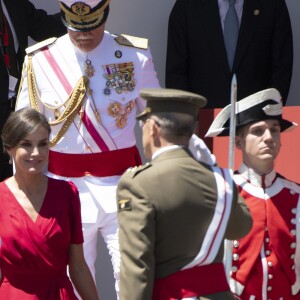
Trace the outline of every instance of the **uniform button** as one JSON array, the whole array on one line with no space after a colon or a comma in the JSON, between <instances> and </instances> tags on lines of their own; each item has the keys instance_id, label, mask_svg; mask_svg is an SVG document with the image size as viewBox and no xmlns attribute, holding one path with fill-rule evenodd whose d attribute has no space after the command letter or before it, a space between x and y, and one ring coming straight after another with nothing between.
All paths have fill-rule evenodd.
<instances>
[{"instance_id":1,"label":"uniform button","mask_svg":"<svg viewBox=\"0 0 300 300\"><path fill-rule=\"evenodd\" d=\"M272 286L268 286L267 289L268 291L272 291Z\"/></svg>"},{"instance_id":2,"label":"uniform button","mask_svg":"<svg viewBox=\"0 0 300 300\"><path fill-rule=\"evenodd\" d=\"M265 227L265 231L268 231L268 227L266 225Z\"/></svg>"},{"instance_id":3,"label":"uniform button","mask_svg":"<svg viewBox=\"0 0 300 300\"><path fill-rule=\"evenodd\" d=\"M268 257L270 254L270 250L266 250L265 253Z\"/></svg>"},{"instance_id":4,"label":"uniform button","mask_svg":"<svg viewBox=\"0 0 300 300\"><path fill-rule=\"evenodd\" d=\"M295 193L295 191L294 190L290 190L290 194L294 195Z\"/></svg>"},{"instance_id":5,"label":"uniform button","mask_svg":"<svg viewBox=\"0 0 300 300\"><path fill-rule=\"evenodd\" d=\"M295 270L295 265L294 265L290 268L293 270Z\"/></svg>"},{"instance_id":6,"label":"uniform button","mask_svg":"<svg viewBox=\"0 0 300 300\"><path fill-rule=\"evenodd\" d=\"M295 258L295 254L291 254L290 258L293 259Z\"/></svg>"},{"instance_id":7,"label":"uniform button","mask_svg":"<svg viewBox=\"0 0 300 300\"><path fill-rule=\"evenodd\" d=\"M294 242L290 244L290 248L293 249L297 248L296 247L296 243Z\"/></svg>"},{"instance_id":8,"label":"uniform button","mask_svg":"<svg viewBox=\"0 0 300 300\"><path fill-rule=\"evenodd\" d=\"M272 267L273 265L271 261L267 261L269 262L267 263L269 267Z\"/></svg>"},{"instance_id":9,"label":"uniform button","mask_svg":"<svg viewBox=\"0 0 300 300\"><path fill-rule=\"evenodd\" d=\"M231 269L231 271L235 273L235 271L236 273L238 269L237 266L233 266Z\"/></svg>"},{"instance_id":10,"label":"uniform button","mask_svg":"<svg viewBox=\"0 0 300 300\"><path fill-rule=\"evenodd\" d=\"M273 274L268 274L268 279L271 279L269 280L273 279Z\"/></svg>"},{"instance_id":11,"label":"uniform button","mask_svg":"<svg viewBox=\"0 0 300 300\"><path fill-rule=\"evenodd\" d=\"M290 211L294 214L298 213L297 212L297 209L295 208L294 208Z\"/></svg>"},{"instance_id":12,"label":"uniform button","mask_svg":"<svg viewBox=\"0 0 300 300\"><path fill-rule=\"evenodd\" d=\"M294 237L296 235L296 231L297 230L293 229L292 228L291 233Z\"/></svg>"},{"instance_id":13,"label":"uniform button","mask_svg":"<svg viewBox=\"0 0 300 300\"><path fill-rule=\"evenodd\" d=\"M239 255L235 253L234 255L233 253L233 260L236 261L239 259Z\"/></svg>"},{"instance_id":14,"label":"uniform button","mask_svg":"<svg viewBox=\"0 0 300 300\"><path fill-rule=\"evenodd\" d=\"M234 240L233 243L234 248L238 248L239 246L239 242L236 240Z\"/></svg>"},{"instance_id":15,"label":"uniform button","mask_svg":"<svg viewBox=\"0 0 300 300\"><path fill-rule=\"evenodd\" d=\"M268 244L270 240L267 236L265 239L266 244L267 242Z\"/></svg>"},{"instance_id":16,"label":"uniform button","mask_svg":"<svg viewBox=\"0 0 300 300\"><path fill-rule=\"evenodd\" d=\"M296 224L296 219L293 218L292 220L291 218L291 222L292 224Z\"/></svg>"}]
</instances>

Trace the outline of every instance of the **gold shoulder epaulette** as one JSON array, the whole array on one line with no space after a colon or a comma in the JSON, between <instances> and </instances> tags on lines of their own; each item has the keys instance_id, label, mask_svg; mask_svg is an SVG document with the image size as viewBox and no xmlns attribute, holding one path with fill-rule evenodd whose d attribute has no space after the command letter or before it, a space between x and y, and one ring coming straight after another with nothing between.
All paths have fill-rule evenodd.
<instances>
[{"instance_id":1,"label":"gold shoulder epaulette","mask_svg":"<svg viewBox=\"0 0 300 300\"><path fill-rule=\"evenodd\" d=\"M41 42L35 44L25 49L27 55L32 53L42 48L52 44L57 40L57 37L54 37L47 39Z\"/></svg>"},{"instance_id":2,"label":"gold shoulder epaulette","mask_svg":"<svg viewBox=\"0 0 300 300\"><path fill-rule=\"evenodd\" d=\"M144 38L136 37L128 35L122 34L120 34L114 39L121 45L129 46L146 50L148 49L148 39Z\"/></svg>"}]
</instances>

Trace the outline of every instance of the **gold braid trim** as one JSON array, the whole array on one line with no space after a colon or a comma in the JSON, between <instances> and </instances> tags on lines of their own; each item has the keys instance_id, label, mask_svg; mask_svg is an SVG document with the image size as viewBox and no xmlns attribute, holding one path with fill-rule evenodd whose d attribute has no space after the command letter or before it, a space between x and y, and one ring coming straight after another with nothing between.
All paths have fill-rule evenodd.
<instances>
[{"instance_id":1,"label":"gold braid trim","mask_svg":"<svg viewBox=\"0 0 300 300\"><path fill-rule=\"evenodd\" d=\"M64 3L60 2L59 3L60 8L63 13L65 14L65 18L68 25L72 26L79 29L85 28L89 28L94 27L101 23L102 20L104 16L104 11L109 4L111 0L107 0L101 7L92 13L82 14L77 14L72 12L67 8L66 8ZM91 24L86 24L86 23L90 23Z\"/></svg>"},{"instance_id":2,"label":"gold braid trim","mask_svg":"<svg viewBox=\"0 0 300 300\"><path fill-rule=\"evenodd\" d=\"M109 4L111 0L107 0L101 7L92 13L83 14L79 14L81 15L72 12L68 9L66 8L62 2L59 2L60 9L64 12L66 16L72 20L79 22L89 22L99 18L99 17L104 11Z\"/></svg>"},{"instance_id":3,"label":"gold braid trim","mask_svg":"<svg viewBox=\"0 0 300 300\"><path fill-rule=\"evenodd\" d=\"M57 135L49 142L49 146L52 147L56 145L65 134L69 128L75 118L77 114L77 111L74 111L62 126L59 131Z\"/></svg>"},{"instance_id":4,"label":"gold braid trim","mask_svg":"<svg viewBox=\"0 0 300 300\"><path fill-rule=\"evenodd\" d=\"M67 120L65 122L60 129L58 133L50 142L50 147L52 147L56 145L65 134L76 117L79 110L83 104L86 93L87 87L89 80L86 76L82 76L79 80L72 92L71 94L71 98L67 106L62 115L63 120ZM57 123L54 121L49 123L52 127L54 125L51 123Z\"/></svg>"},{"instance_id":5,"label":"gold braid trim","mask_svg":"<svg viewBox=\"0 0 300 300\"><path fill-rule=\"evenodd\" d=\"M40 112L40 110L37 101L38 94L36 81L33 69L32 58L32 56L30 55L28 56L27 75L27 83L28 87L29 99L31 107L35 109L39 112Z\"/></svg>"},{"instance_id":6,"label":"gold braid trim","mask_svg":"<svg viewBox=\"0 0 300 300\"><path fill-rule=\"evenodd\" d=\"M74 23L72 19L71 19L66 16L66 21L68 25L78 29L87 29L92 28L98 26L101 22L103 18L104 14L102 11L102 15L99 16L99 19L92 23L82 25L80 24ZM95 20L93 19L89 20L86 20L86 22L91 22Z\"/></svg>"},{"instance_id":7,"label":"gold braid trim","mask_svg":"<svg viewBox=\"0 0 300 300\"><path fill-rule=\"evenodd\" d=\"M77 115L79 109L83 104L87 89L89 84L89 80L87 76L82 76L78 81L72 92L68 98L69 100L67 106L63 112L58 119L51 122L49 122L50 126L54 126L59 124L65 122L60 129L58 133L50 142L50 148L56 145L64 135L67 131ZM28 56L27 76L28 80L28 84L29 98L31 107L35 109L40 112L38 104L38 98L40 101L44 105L39 95L37 87L36 80L33 69L32 58L31 56Z\"/></svg>"},{"instance_id":8,"label":"gold braid trim","mask_svg":"<svg viewBox=\"0 0 300 300\"><path fill-rule=\"evenodd\" d=\"M69 97L70 99L68 102L67 106L61 115L55 120L51 122L49 122L51 126L54 126L59 124L70 118L69 117L75 112L73 111L78 112L79 108L82 104L87 90L87 87L89 80L86 76L82 76L78 81L74 88Z\"/></svg>"}]
</instances>

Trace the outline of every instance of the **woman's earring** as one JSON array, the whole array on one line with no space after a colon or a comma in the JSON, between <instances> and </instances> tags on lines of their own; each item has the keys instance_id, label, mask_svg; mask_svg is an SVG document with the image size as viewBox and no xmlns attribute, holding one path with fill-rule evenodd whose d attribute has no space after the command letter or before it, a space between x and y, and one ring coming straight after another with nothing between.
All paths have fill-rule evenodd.
<instances>
[{"instance_id":1,"label":"woman's earring","mask_svg":"<svg viewBox=\"0 0 300 300\"><path fill-rule=\"evenodd\" d=\"M13 163L13 161L11 156L10 155L9 164L12 165Z\"/></svg>"}]
</instances>

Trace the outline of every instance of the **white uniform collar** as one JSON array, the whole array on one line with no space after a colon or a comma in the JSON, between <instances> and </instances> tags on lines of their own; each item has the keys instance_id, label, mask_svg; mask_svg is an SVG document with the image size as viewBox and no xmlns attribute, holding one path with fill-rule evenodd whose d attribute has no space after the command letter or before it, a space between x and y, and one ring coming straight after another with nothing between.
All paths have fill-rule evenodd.
<instances>
[{"instance_id":1,"label":"white uniform collar","mask_svg":"<svg viewBox=\"0 0 300 300\"><path fill-rule=\"evenodd\" d=\"M275 178L276 178L276 173L274 169L271 170L268 174L262 175L257 174L253 169L248 167L243 163L240 167L238 171L244 178L252 184L256 186L258 186L264 188L270 187L273 183Z\"/></svg>"},{"instance_id":2,"label":"white uniform collar","mask_svg":"<svg viewBox=\"0 0 300 300\"><path fill-rule=\"evenodd\" d=\"M183 148L183 146L175 145L170 145L172 146L167 146L160 149L153 153L152 158L152 160L161 154L168 151L176 149Z\"/></svg>"}]
</instances>

